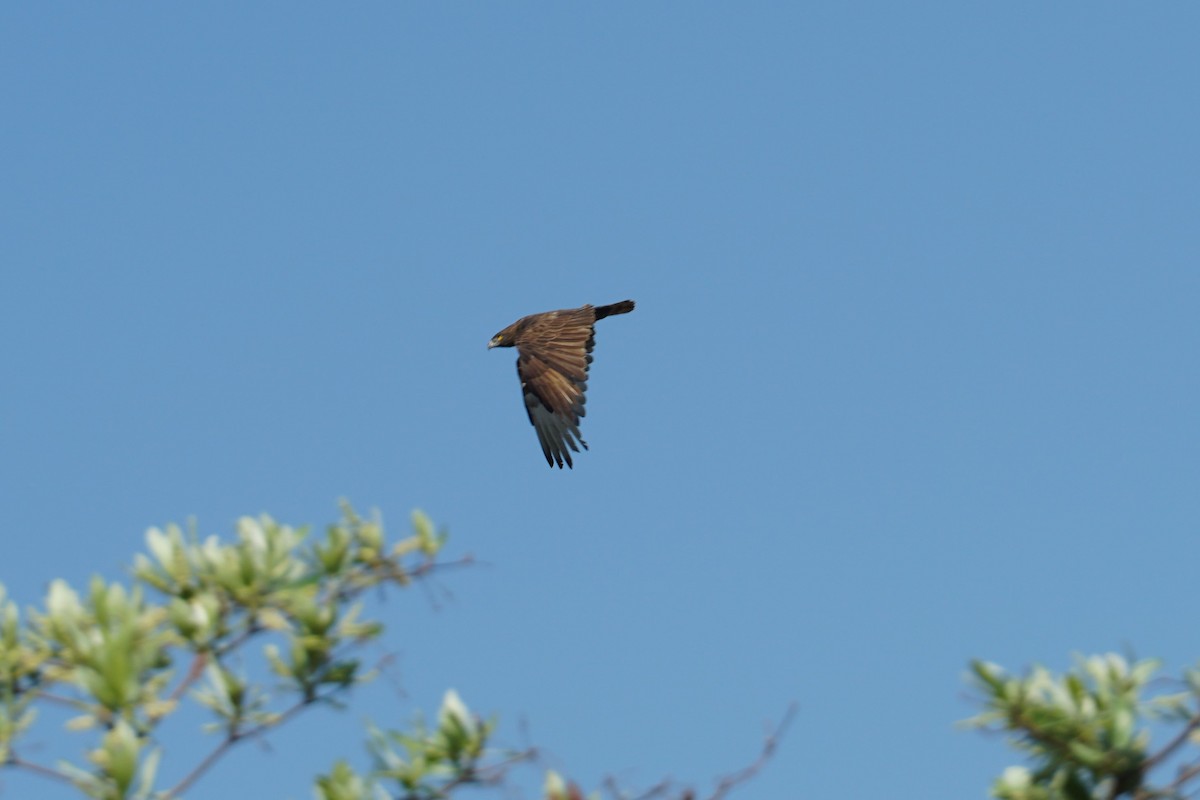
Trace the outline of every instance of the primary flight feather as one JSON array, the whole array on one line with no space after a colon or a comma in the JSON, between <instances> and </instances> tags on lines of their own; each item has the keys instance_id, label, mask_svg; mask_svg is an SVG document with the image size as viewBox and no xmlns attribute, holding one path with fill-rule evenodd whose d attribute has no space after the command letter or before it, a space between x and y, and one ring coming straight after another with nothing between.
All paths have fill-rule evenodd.
<instances>
[{"instance_id":1,"label":"primary flight feather","mask_svg":"<svg viewBox=\"0 0 1200 800\"><path fill-rule=\"evenodd\" d=\"M587 380L594 340L594 322L606 317L631 312L635 306L634 300L626 300L614 304L595 307L587 304L579 308L546 312L527 316L510 325L492 337L488 347L518 347L517 368L528 416L535 430L549 466L573 467L570 451L579 452L578 445L588 448L579 431L580 420L585 414Z\"/></svg>"}]
</instances>

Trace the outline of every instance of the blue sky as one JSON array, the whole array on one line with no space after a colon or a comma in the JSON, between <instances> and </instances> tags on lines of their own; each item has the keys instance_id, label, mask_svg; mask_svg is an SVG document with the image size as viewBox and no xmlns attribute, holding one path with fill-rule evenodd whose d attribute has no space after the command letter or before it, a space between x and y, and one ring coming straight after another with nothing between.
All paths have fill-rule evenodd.
<instances>
[{"instance_id":1,"label":"blue sky","mask_svg":"<svg viewBox=\"0 0 1200 800\"><path fill-rule=\"evenodd\" d=\"M517 742L521 719L562 768L592 787L608 774L645 787L667 774L700 786L753 760L765 725L795 700L801 710L775 761L739 797L888 796L907 786L930 798L979 797L1010 758L1000 742L953 727L972 711L962 679L969 658L1066 667L1071 653L1130 648L1180 667L1200 654L1178 612L1192 607L1199 475L1200 95L1196 5L1072 3L654 4L9 4L0 9L0 505L8 545L0 579L22 604L36 604L52 577L118 576L150 526L196 518L202 532L229 535L237 516L267 511L285 522L326 524L343 496L403 531L414 506L451 529L450 555L472 553L487 565L445 576L437 609L422 592L393 596L385 607L399 681L370 688L346 713L317 713L226 760L190 797L303 797L331 751L357 757L363 720L400 726L452 686ZM630 297L637 311L599 323L584 435L592 446L571 471L548 470L522 407L511 351L486 351L489 336L523 314ZM7 772L0 793L68 797Z\"/></svg>"}]
</instances>

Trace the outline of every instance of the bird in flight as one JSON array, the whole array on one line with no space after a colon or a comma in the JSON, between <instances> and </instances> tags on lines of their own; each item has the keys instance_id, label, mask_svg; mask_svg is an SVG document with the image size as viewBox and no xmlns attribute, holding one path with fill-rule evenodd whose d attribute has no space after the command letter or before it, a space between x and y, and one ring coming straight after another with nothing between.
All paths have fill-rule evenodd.
<instances>
[{"instance_id":1,"label":"bird in flight","mask_svg":"<svg viewBox=\"0 0 1200 800\"><path fill-rule=\"evenodd\" d=\"M545 312L524 317L496 334L487 347L518 347L517 368L528 416L535 429L545 457L550 467L573 467L570 451L580 452L576 444L588 448L579 431L580 420L585 414L587 379L594 343L594 322L606 317L631 312L635 306L634 300L626 300L614 304L595 307L587 304L579 308Z\"/></svg>"}]
</instances>

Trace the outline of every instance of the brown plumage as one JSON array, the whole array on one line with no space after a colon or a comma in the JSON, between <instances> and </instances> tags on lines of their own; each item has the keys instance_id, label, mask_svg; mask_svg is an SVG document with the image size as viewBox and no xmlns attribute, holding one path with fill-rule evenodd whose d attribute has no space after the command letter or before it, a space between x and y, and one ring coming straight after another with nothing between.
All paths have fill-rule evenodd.
<instances>
[{"instance_id":1,"label":"brown plumage","mask_svg":"<svg viewBox=\"0 0 1200 800\"><path fill-rule=\"evenodd\" d=\"M594 340L594 322L605 317L632 312L635 306L632 300L596 307L585 305L579 308L547 312L526 316L501 331L492 338L487 347L518 347L517 368L528 416L535 429L548 465L573 467L570 451L580 452L576 443L588 449L579 432L580 419L585 415L587 380Z\"/></svg>"}]
</instances>

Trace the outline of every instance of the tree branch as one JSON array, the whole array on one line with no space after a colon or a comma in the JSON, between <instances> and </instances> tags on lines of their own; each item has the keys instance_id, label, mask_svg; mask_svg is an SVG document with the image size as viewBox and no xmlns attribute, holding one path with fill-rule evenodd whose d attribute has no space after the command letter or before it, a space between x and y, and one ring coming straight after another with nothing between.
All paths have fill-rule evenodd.
<instances>
[{"instance_id":1,"label":"tree branch","mask_svg":"<svg viewBox=\"0 0 1200 800\"><path fill-rule=\"evenodd\" d=\"M798 705L793 702L788 708L780 722L773 731L769 731L766 735L762 749L757 759L746 767L721 779L709 800L719 800L727 795L729 791L738 785L752 778L768 763L775 753L781 738L795 717L798 711Z\"/></svg>"},{"instance_id":2,"label":"tree branch","mask_svg":"<svg viewBox=\"0 0 1200 800\"><path fill-rule=\"evenodd\" d=\"M307 708L326 700L346 687L338 687L324 695L308 699L302 699L281 713L273 720L243 731L233 730L195 767L174 786L159 796L163 800L170 800L181 796L198 780L212 768L232 747L241 742L259 737L274 728L278 727Z\"/></svg>"},{"instance_id":3,"label":"tree branch","mask_svg":"<svg viewBox=\"0 0 1200 800\"><path fill-rule=\"evenodd\" d=\"M25 760L13 754L6 763L9 766L16 768L23 769L32 773L55 781L75 785L74 780L67 774L53 768Z\"/></svg>"},{"instance_id":4,"label":"tree branch","mask_svg":"<svg viewBox=\"0 0 1200 800\"><path fill-rule=\"evenodd\" d=\"M535 760L538 754L535 748L530 748L513 754L499 762L479 768L473 768L460 774L438 788L438 796L448 798L452 790L461 786L472 784L485 786L497 784L504 780L510 768L520 763Z\"/></svg>"},{"instance_id":5,"label":"tree branch","mask_svg":"<svg viewBox=\"0 0 1200 800\"><path fill-rule=\"evenodd\" d=\"M1200 774L1200 762L1187 767L1181 767L1176 778L1168 788L1168 796L1174 797L1183 795L1183 786Z\"/></svg>"},{"instance_id":6,"label":"tree branch","mask_svg":"<svg viewBox=\"0 0 1200 800\"><path fill-rule=\"evenodd\" d=\"M204 670L208 663L209 656L207 652L196 652L188 671L184 677L167 698L172 701L179 701L190 686L203 675Z\"/></svg>"},{"instance_id":7,"label":"tree branch","mask_svg":"<svg viewBox=\"0 0 1200 800\"><path fill-rule=\"evenodd\" d=\"M1200 711L1187 720L1187 722L1181 731L1159 751L1146 759L1142 769L1146 772L1164 761L1187 742L1192 733L1200 727Z\"/></svg>"},{"instance_id":8,"label":"tree branch","mask_svg":"<svg viewBox=\"0 0 1200 800\"><path fill-rule=\"evenodd\" d=\"M37 699L46 701L50 703L64 706L79 711L91 711L93 706L81 699L69 697L57 694L39 687L35 689Z\"/></svg>"},{"instance_id":9,"label":"tree branch","mask_svg":"<svg viewBox=\"0 0 1200 800\"><path fill-rule=\"evenodd\" d=\"M757 775L773 757L784 734L798 712L798 706L793 702L788 708L780 722L774 729L768 731L758 757L749 765L735 772L718 779L715 790L706 800L721 800L733 789ZM667 795L673 788L673 780L665 779L636 796L632 800L650 800ZM626 797L613 778L609 777L603 785L614 798ZM683 789L678 800L696 800L696 792L689 787Z\"/></svg>"}]
</instances>

